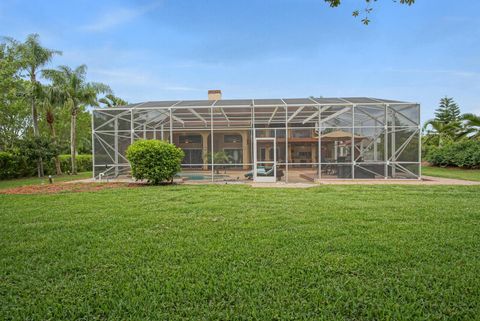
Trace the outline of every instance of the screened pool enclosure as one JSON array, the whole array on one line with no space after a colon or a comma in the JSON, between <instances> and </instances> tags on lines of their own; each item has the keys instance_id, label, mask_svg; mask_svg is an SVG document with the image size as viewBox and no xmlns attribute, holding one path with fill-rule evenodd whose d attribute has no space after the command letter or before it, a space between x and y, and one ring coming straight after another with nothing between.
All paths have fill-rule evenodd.
<instances>
[{"instance_id":1,"label":"screened pool enclosure","mask_svg":"<svg viewBox=\"0 0 480 321\"><path fill-rule=\"evenodd\" d=\"M125 155L127 147L137 139L156 139L168 141L181 148L185 153L178 179L186 181L212 181L311 182L328 179L420 179L420 108L418 104L390 100L366 98L305 98L301 99L266 99L171 101L153 101L118 107L97 109L93 111L93 131L94 177L98 179L128 176L131 169Z\"/></svg>"}]
</instances>

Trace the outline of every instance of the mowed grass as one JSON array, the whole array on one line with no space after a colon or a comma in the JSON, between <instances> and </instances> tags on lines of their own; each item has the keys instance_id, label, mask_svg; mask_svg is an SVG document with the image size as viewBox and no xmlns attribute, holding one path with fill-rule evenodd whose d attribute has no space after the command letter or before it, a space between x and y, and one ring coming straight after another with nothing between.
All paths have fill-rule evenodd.
<instances>
[{"instance_id":1,"label":"mowed grass","mask_svg":"<svg viewBox=\"0 0 480 321\"><path fill-rule=\"evenodd\" d=\"M315 320L474 320L480 313L480 186L322 186L310 189L256 189L245 186L169 186L115 189L89 193L66 193L50 195L0 195L0 319L5 320L254 320L310 319Z\"/></svg>"},{"instance_id":2,"label":"mowed grass","mask_svg":"<svg viewBox=\"0 0 480 321\"><path fill-rule=\"evenodd\" d=\"M445 168L429 166L422 166L422 175L432 176L439 177L457 179L476 181L480 181L480 169L471 169L449 168Z\"/></svg>"},{"instance_id":3,"label":"mowed grass","mask_svg":"<svg viewBox=\"0 0 480 321\"><path fill-rule=\"evenodd\" d=\"M49 184L48 176L41 178L35 177L23 178L7 180L0 180L0 189L17 187L24 186L36 185ZM75 175L67 175L57 176L53 175L53 183L63 182L81 179L92 178L92 172L82 172Z\"/></svg>"}]
</instances>

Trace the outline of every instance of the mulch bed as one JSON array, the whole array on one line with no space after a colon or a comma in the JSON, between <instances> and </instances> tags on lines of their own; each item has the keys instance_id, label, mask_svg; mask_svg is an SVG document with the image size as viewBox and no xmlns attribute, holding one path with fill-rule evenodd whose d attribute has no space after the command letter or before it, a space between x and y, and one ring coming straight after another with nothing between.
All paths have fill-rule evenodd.
<instances>
[{"instance_id":1,"label":"mulch bed","mask_svg":"<svg viewBox=\"0 0 480 321\"><path fill-rule=\"evenodd\" d=\"M0 189L0 194L7 194L11 195L16 194L53 194L65 192L93 192L108 189L126 187L136 187L140 186L139 184L129 183L59 183L55 184L33 185L12 188L6 189Z\"/></svg>"}]
</instances>

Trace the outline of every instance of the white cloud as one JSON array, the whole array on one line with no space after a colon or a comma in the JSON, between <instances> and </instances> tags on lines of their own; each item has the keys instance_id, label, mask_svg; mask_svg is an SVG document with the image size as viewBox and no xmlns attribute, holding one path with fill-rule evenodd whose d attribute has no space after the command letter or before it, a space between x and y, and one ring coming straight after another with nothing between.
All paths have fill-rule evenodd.
<instances>
[{"instance_id":1,"label":"white cloud","mask_svg":"<svg viewBox=\"0 0 480 321\"><path fill-rule=\"evenodd\" d=\"M188 84L180 83L170 79L161 77L156 74L141 68L124 68L100 69L90 69L90 80L106 83L111 86L115 94L129 101L134 102L163 99L175 99L196 97L199 92L207 93L207 89L190 86Z\"/></svg>"},{"instance_id":2,"label":"white cloud","mask_svg":"<svg viewBox=\"0 0 480 321\"><path fill-rule=\"evenodd\" d=\"M162 1L156 1L147 5L134 8L110 8L110 11L106 12L95 21L81 27L80 29L85 31L96 32L100 32L105 31L119 25L126 23L135 19L141 16L158 8L162 3Z\"/></svg>"}]
</instances>

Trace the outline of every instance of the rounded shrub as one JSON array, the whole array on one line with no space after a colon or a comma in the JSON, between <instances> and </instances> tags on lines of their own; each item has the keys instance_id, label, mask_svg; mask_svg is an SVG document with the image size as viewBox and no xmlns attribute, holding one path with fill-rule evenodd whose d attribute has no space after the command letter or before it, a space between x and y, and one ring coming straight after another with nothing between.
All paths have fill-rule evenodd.
<instances>
[{"instance_id":1,"label":"rounded shrub","mask_svg":"<svg viewBox=\"0 0 480 321\"><path fill-rule=\"evenodd\" d=\"M138 140L128 147L126 154L131 166L133 177L138 180L145 179L150 183L156 185L166 181L173 181L173 177L181 170L181 162L184 156L184 152L179 148L174 145L164 141L154 140Z\"/></svg>"}]
</instances>

